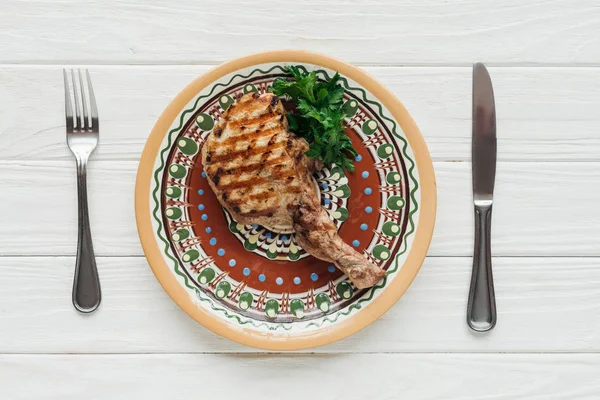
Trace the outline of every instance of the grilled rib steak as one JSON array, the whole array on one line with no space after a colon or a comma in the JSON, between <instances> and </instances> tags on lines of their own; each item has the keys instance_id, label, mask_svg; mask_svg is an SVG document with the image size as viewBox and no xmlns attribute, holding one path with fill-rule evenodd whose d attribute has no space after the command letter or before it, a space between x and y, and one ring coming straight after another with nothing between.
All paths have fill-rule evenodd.
<instances>
[{"instance_id":1,"label":"grilled rib steak","mask_svg":"<svg viewBox=\"0 0 600 400\"><path fill-rule=\"evenodd\" d=\"M289 132L284 108L278 97L271 93L261 94L251 93L245 95L228 108L207 138L202 150L202 160L210 185L221 203L240 224L257 224L269 227L280 226L293 226L297 242L311 255L334 264L342 271L348 275L357 288L368 288L378 282L385 272L370 262L343 241L339 236L335 225L321 206L311 175L318 165L304 154L309 147L306 141Z\"/></svg>"}]
</instances>

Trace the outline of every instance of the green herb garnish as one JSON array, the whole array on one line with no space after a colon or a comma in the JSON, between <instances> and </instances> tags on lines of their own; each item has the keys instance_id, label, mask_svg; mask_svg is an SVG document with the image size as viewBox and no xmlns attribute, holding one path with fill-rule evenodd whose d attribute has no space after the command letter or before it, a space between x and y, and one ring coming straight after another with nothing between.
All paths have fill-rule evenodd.
<instances>
[{"instance_id":1,"label":"green herb garnish","mask_svg":"<svg viewBox=\"0 0 600 400\"><path fill-rule=\"evenodd\" d=\"M340 77L337 72L329 81L319 81L315 71L307 72L301 70L297 67L290 66L285 69L292 77L288 80L281 78L275 79L271 90L278 96L286 94L296 102L296 111L288 114L289 127L291 131L306 139L311 147L306 153L309 157L321 160L327 165L335 164L351 172L354 170L353 159L357 154L344 130L344 120L346 116L342 109L342 104L344 89L338 82Z\"/></svg>"}]
</instances>

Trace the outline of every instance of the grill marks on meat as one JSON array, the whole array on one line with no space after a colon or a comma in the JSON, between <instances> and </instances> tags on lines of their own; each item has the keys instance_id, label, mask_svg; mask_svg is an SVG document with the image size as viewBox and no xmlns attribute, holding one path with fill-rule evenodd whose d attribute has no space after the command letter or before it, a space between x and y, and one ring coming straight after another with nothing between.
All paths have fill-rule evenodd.
<instances>
[{"instance_id":1,"label":"grill marks on meat","mask_svg":"<svg viewBox=\"0 0 600 400\"><path fill-rule=\"evenodd\" d=\"M316 257L333 263L350 277L358 289L372 286L384 275L384 271L368 261L340 239L335 225L321 206L311 176L318 164L304 155L309 146L307 142L289 132L284 108L277 96L271 93L261 94L254 93L245 95L227 109L207 139L202 149L202 160L209 183L221 203L239 223L270 226L285 225L294 226L299 244L308 252Z\"/></svg>"},{"instance_id":2,"label":"grill marks on meat","mask_svg":"<svg viewBox=\"0 0 600 400\"><path fill-rule=\"evenodd\" d=\"M285 194L296 193L301 182L294 183L297 174L295 162L290 159L287 128L285 118L285 111L278 98L271 94L257 96L250 94L243 97L226 111L214 130L215 134L210 135L203 149L205 169L215 189L226 194L227 202L238 207L240 216L253 217L272 214ZM281 187L276 191L269 191L275 182L287 182L288 187Z\"/></svg>"}]
</instances>

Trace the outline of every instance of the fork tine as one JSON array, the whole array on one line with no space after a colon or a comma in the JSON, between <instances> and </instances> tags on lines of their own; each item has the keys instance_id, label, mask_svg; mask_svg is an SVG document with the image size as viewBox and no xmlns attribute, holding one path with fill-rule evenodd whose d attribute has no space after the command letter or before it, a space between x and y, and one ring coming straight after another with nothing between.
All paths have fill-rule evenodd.
<instances>
[{"instance_id":1,"label":"fork tine","mask_svg":"<svg viewBox=\"0 0 600 400\"><path fill-rule=\"evenodd\" d=\"M84 89L84 84L82 76L81 71L82 70L78 69L79 83L81 94L82 105L83 117L83 125L86 132L89 128L89 115L88 113L86 97Z\"/></svg>"},{"instance_id":2,"label":"fork tine","mask_svg":"<svg viewBox=\"0 0 600 400\"><path fill-rule=\"evenodd\" d=\"M72 68L71 70L73 89L74 99L76 115L75 128L78 130L82 129L81 128L81 123L80 102L78 97L77 88L77 82L74 71Z\"/></svg>"},{"instance_id":3,"label":"fork tine","mask_svg":"<svg viewBox=\"0 0 600 400\"><path fill-rule=\"evenodd\" d=\"M65 96L65 106L66 122L66 126L67 132L73 132L73 111L71 101L69 84L67 74L65 69L63 69L64 84Z\"/></svg>"},{"instance_id":4,"label":"fork tine","mask_svg":"<svg viewBox=\"0 0 600 400\"><path fill-rule=\"evenodd\" d=\"M92 125L92 129L98 130L98 113L96 101L93 89L91 78L88 70L86 68L86 73L88 86L88 90L90 102L91 115Z\"/></svg>"}]
</instances>

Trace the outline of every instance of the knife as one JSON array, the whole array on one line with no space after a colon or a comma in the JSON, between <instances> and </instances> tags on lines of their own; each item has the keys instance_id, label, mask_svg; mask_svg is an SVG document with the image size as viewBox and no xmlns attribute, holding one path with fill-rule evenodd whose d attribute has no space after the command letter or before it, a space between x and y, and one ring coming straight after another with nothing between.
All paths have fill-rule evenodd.
<instances>
[{"instance_id":1,"label":"knife","mask_svg":"<svg viewBox=\"0 0 600 400\"><path fill-rule=\"evenodd\" d=\"M472 179L475 216L475 237L472 274L471 279L467 311L467 323L473 331L483 332L491 330L495 325L497 320L491 258L491 221L496 165L497 146L496 141L496 120L494 96L490 76L485 66L481 63L473 64L472 122Z\"/></svg>"}]
</instances>

